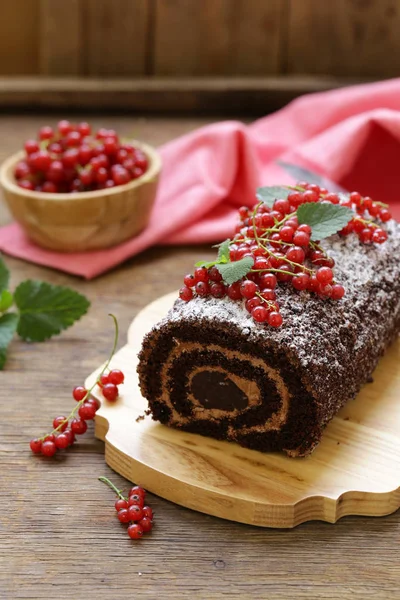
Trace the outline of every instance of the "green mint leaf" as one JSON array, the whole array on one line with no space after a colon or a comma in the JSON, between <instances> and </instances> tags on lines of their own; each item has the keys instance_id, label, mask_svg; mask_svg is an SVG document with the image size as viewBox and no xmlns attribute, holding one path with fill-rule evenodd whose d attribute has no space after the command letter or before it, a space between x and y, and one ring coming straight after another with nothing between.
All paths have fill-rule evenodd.
<instances>
[{"instance_id":1,"label":"green mint leaf","mask_svg":"<svg viewBox=\"0 0 400 600\"><path fill-rule=\"evenodd\" d=\"M0 313L4 313L5 312L12 306L13 302L13 295L10 291L5 289L0 294Z\"/></svg>"},{"instance_id":2,"label":"green mint leaf","mask_svg":"<svg viewBox=\"0 0 400 600\"><path fill-rule=\"evenodd\" d=\"M20 316L18 327L18 333L24 340L33 341L43 341L59 333L70 326L87 312L90 303L86 297L67 287L57 286L45 282L28 280L23 282L16 288L14 296L15 303L19 310Z\"/></svg>"},{"instance_id":3,"label":"green mint leaf","mask_svg":"<svg viewBox=\"0 0 400 600\"><path fill-rule=\"evenodd\" d=\"M215 261L210 262L203 260L196 262L194 266L197 267L203 267L210 268L216 264Z\"/></svg>"},{"instance_id":4,"label":"green mint leaf","mask_svg":"<svg viewBox=\"0 0 400 600\"><path fill-rule=\"evenodd\" d=\"M289 194L292 190L286 187L278 186L271 186L269 187L261 187L257 189L256 194L257 199L265 203L268 207L272 208L275 200L280 199L286 199Z\"/></svg>"},{"instance_id":5,"label":"green mint leaf","mask_svg":"<svg viewBox=\"0 0 400 600\"><path fill-rule=\"evenodd\" d=\"M13 337L17 329L19 317L16 313L8 313L0 317L0 370L3 370L6 360L7 348Z\"/></svg>"},{"instance_id":6,"label":"green mint leaf","mask_svg":"<svg viewBox=\"0 0 400 600\"><path fill-rule=\"evenodd\" d=\"M227 239L219 245L217 260L217 263L225 263L229 262L230 254L230 239Z\"/></svg>"},{"instance_id":7,"label":"green mint leaf","mask_svg":"<svg viewBox=\"0 0 400 600\"><path fill-rule=\"evenodd\" d=\"M340 205L336 205L328 203L306 203L299 206L297 210L298 223L309 225L312 229L311 239L315 241L323 239L341 230L351 219L354 215L353 211L349 208Z\"/></svg>"},{"instance_id":8,"label":"green mint leaf","mask_svg":"<svg viewBox=\"0 0 400 600\"><path fill-rule=\"evenodd\" d=\"M10 273L2 258L0 256L0 292L8 288L9 283Z\"/></svg>"},{"instance_id":9,"label":"green mint leaf","mask_svg":"<svg viewBox=\"0 0 400 600\"><path fill-rule=\"evenodd\" d=\"M254 259L250 256L247 256L236 262L229 262L225 264L217 264L216 266L222 276L226 284L231 284L243 278L251 269L254 263Z\"/></svg>"}]
</instances>

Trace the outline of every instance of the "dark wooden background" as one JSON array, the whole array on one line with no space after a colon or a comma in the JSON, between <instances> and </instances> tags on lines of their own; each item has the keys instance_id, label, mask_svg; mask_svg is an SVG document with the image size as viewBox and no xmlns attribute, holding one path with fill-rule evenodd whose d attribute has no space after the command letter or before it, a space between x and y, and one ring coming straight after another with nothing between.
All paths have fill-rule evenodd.
<instances>
[{"instance_id":1,"label":"dark wooden background","mask_svg":"<svg viewBox=\"0 0 400 600\"><path fill-rule=\"evenodd\" d=\"M73 402L70 395L73 386L80 383L108 354L112 340L112 326L106 315L111 312L118 316L121 330L120 346L124 344L127 327L138 311L150 301L178 287L182 277L198 258L213 255L209 249L194 247L159 248L147 251L97 279L89 282L10 258L5 259L11 270L13 285L26 278L36 278L74 287L88 296L93 303L88 315L61 336L42 344L29 344L16 340L12 343L6 369L0 373L0 599L120 600L124 599L277 600L398 600L400 596L399 546L400 542L400 512L384 518L345 517L335 525L317 522L304 524L292 530L261 529L229 522L190 511L153 496L148 499L156 513L156 525L152 534L137 543L130 541L115 516L113 493L96 479L105 473L120 487L129 485L105 466L103 443L94 439L92 427L72 450L50 461L31 455L28 444L31 438L47 431L54 416L68 412ZM114 127L123 135L134 134L150 143L158 144L205 123L206 119L137 118L108 115L91 121L96 125ZM13 151L43 123L43 117L3 115L0 119L0 161ZM2 225L10 219L2 206L0 216Z\"/></svg>"},{"instance_id":2,"label":"dark wooden background","mask_svg":"<svg viewBox=\"0 0 400 600\"><path fill-rule=\"evenodd\" d=\"M400 0L67 0L0 0L0 107L84 107L92 110L104 108L144 111L213 112L250 112L260 114L278 108L302 93L341 86L355 81L396 77L400 72Z\"/></svg>"}]
</instances>

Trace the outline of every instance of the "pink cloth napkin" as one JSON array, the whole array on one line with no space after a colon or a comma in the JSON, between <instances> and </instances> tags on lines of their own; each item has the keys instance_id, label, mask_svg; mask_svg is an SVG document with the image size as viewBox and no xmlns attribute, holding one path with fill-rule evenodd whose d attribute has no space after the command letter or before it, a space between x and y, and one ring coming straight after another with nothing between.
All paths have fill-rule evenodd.
<instances>
[{"instance_id":1,"label":"pink cloth napkin","mask_svg":"<svg viewBox=\"0 0 400 600\"><path fill-rule=\"evenodd\" d=\"M64 254L44 250L31 243L16 223L0 229L0 249L10 255L88 278L93 278L154 244L208 243L222 240L230 234L235 221L237 208L242 205L252 205L255 201L255 190L259 185L286 184L294 181L277 163L277 159L303 166L326 176L350 190L357 190L380 201L388 202L394 215L400 219L399 171L400 141L400 78L379 83L351 87L328 92L303 96L276 113L261 119L248 126L236 121L224 122L207 126L162 146L163 171L152 219L147 229L137 237L114 248L86 253Z\"/></svg>"}]
</instances>

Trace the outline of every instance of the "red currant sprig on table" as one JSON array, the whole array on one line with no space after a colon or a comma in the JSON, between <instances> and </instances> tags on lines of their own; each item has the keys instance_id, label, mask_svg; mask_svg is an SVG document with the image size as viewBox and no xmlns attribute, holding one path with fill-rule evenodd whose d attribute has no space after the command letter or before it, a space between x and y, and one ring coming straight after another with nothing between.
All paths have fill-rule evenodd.
<instances>
[{"instance_id":1,"label":"red currant sprig on table","mask_svg":"<svg viewBox=\"0 0 400 600\"><path fill-rule=\"evenodd\" d=\"M131 488L127 498L123 495L121 490L118 490L108 478L99 476L99 480L109 486L117 495L117 499L115 502L115 507L118 519L121 523L129 524L127 532L131 539L140 539L144 533L150 532L153 526L153 513L152 509L144 504L146 491L141 486L135 486Z\"/></svg>"},{"instance_id":2,"label":"red currant sprig on table","mask_svg":"<svg viewBox=\"0 0 400 600\"><path fill-rule=\"evenodd\" d=\"M148 170L148 159L142 150L130 144L121 143L115 131L102 128L92 134L90 125L84 122L76 125L62 119L55 130L48 126L42 127L38 133L38 140L27 140L24 146L26 157L16 165L14 173L18 185L26 190L55 193L84 192L113 187L125 184L143 175Z\"/></svg>"},{"instance_id":3,"label":"red currant sprig on table","mask_svg":"<svg viewBox=\"0 0 400 600\"><path fill-rule=\"evenodd\" d=\"M312 227L305 223L299 223L298 210L301 205L312 203L327 203L344 206L354 211L354 216L339 233L342 237L354 231L363 243L383 243L387 238L387 233L375 220L386 222L392 218L386 206L354 192L348 195L330 193L317 185L300 182L289 191L281 188L287 197L276 199L271 207L262 201L253 209L243 207L239 209L240 221L237 226L234 239L223 243L229 245L225 262L235 263L249 256L254 261L246 276L228 285L223 281L223 276L215 264L197 267L192 274L185 275L184 284L179 293L181 299L188 303L194 296L222 298L227 296L233 300L244 300L246 309L257 323L266 323L273 327L279 327L283 321L277 300L276 289L280 284L288 284L298 291L308 290L325 299L339 300L346 294L343 286L334 280L334 260L328 256L318 242L312 240Z\"/></svg>"},{"instance_id":4,"label":"red currant sprig on table","mask_svg":"<svg viewBox=\"0 0 400 600\"><path fill-rule=\"evenodd\" d=\"M116 319L113 315L109 315L113 318L115 327L114 344L110 355L105 365L95 383L88 389L80 385L75 387L72 392L72 396L77 403L68 416L58 416L53 421L53 430L48 434L30 441L30 448L34 454L41 454L48 457L53 456L58 450L67 448L75 442L75 436L84 434L87 429L87 421L93 420L97 411L100 407L99 401L95 398L91 397L91 393L97 385L101 387L103 395L107 400L114 402L118 396L118 385L124 382L124 375L121 370L115 369L108 371L108 367L115 352L118 341L118 324Z\"/></svg>"}]
</instances>

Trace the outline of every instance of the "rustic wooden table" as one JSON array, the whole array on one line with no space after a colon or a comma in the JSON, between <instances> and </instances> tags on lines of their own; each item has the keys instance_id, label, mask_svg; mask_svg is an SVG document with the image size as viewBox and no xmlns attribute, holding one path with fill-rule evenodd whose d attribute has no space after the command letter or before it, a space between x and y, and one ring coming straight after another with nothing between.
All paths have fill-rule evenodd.
<instances>
[{"instance_id":1,"label":"rustic wooden table","mask_svg":"<svg viewBox=\"0 0 400 600\"><path fill-rule=\"evenodd\" d=\"M30 454L28 439L47 430L53 417L66 412L71 404L71 388L102 362L109 351L112 335L107 313L118 315L121 329L120 345L124 345L126 329L136 313L151 300L178 287L183 274L190 269L197 257L212 255L208 249L195 247L167 248L157 246L93 281L88 282L11 258L6 259L15 285L24 278L38 278L75 287L90 298L92 306L87 316L61 336L43 344L29 344L16 340L12 343L6 368L1 374L0 458L1 462L0 511L0 598L10 599L105 599L140 598L153 600L191 598L210 600L224 598L267 599L400 599L399 543L400 539L400 512L384 518L345 517L335 525L311 521L292 530L261 529L229 522L187 510L156 497L149 498L157 516L157 522L152 534L138 543L131 542L115 517L112 492L96 479L107 474L120 488L129 485L105 465L103 443L94 439L92 428L68 453L47 461ZM159 144L205 123L205 119L191 119L115 117L109 115L92 119L93 123L116 127L123 135L132 134L154 144ZM46 120L43 116L17 116L1 115L0 120L0 160L15 150ZM3 206L0 215L1 224L9 222L9 216Z\"/></svg>"}]
</instances>

